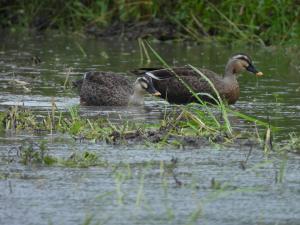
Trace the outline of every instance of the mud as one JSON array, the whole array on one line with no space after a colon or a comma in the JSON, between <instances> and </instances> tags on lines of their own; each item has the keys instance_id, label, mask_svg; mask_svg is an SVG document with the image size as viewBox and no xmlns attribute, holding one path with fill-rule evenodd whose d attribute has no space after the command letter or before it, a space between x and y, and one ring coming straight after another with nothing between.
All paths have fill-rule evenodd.
<instances>
[{"instance_id":1,"label":"mud","mask_svg":"<svg viewBox=\"0 0 300 225\"><path fill-rule=\"evenodd\" d=\"M254 148L258 149L262 147L258 139L254 138L251 139L239 137L237 138L232 137L230 138L223 134L218 134L214 137L208 136L185 136L170 134L167 130L163 130L159 129L161 130L149 131L144 133L138 130L128 133L122 134L116 131L112 132L110 136L111 139L105 141L110 144L125 145L129 144L132 145L143 145L147 143L169 145L176 146L183 149L188 148L196 148L207 147L212 146L218 144L223 147L234 147L238 149L250 149Z\"/></svg>"}]
</instances>

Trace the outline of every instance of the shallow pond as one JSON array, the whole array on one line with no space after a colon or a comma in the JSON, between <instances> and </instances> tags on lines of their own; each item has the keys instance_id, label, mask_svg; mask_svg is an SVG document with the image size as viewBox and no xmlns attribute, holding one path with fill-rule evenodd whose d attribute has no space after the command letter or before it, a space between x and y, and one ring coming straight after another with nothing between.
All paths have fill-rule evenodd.
<instances>
[{"instance_id":1,"label":"shallow pond","mask_svg":"<svg viewBox=\"0 0 300 225\"><path fill-rule=\"evenodd\" d=\"M101 143L79 142L66 135L40 135L3 133L0 138L0 224L82 224L91 220L91 224L263 224L300 224L300 155L289 154L287 159L272 154L266 157L260 149L252 149L246 146L223 147L215 145L210 147L177 149L156 149L139 145L115 146ZM64 110L71 106L79 103L78 95L75 90L65 87L66 75L72 80L80 78L84 72L91 70L100 70L124 72L146 64L145 59L142 63L138 43L116 39L112 40L100 40L73 35L63 36L54 34L44 35L4 34L0 38L0 110L4 111L11 105L24 105L34 110L46 112L51 110L51 102L53 96L59 109ZM290 132L300 133L300 87L299 64L297 60L297 49L269 48L251 48L247 46L219 46L214 44L196 45L189 43L152 43L153 47L172 65L183 65L188 63L195 66L209 68L221 74L229 56L237 52L245 52L252 57L256 66L266 74L260 78L246 73L240 76L241 96L233 108L249 115L267 120L280 129L275 136L284 143ZM25 166L13 160L9 164L6 159L17 156L16 148L29 140L38 141L47 140L47 146L51 154L66 158L73 152L93 151L110 164L106 167L74 168L37 166ZM145 107L136 109L112 107L81 107L80 112L84 115L108 116L113 119L141 120L148 124L157 121L163 116L165 108L173 108L160 99L147 97ZM235 129L254 129L248 123L232 119ZM173 157L179 161L171 171ZM283 169L284 173L282 183L277 180ZM36 55L41 59L41 63L36 64ZM245 170L242 162L248 158ZM159 65L153 58L151 65Z\"/></svg>"}]
</instances>

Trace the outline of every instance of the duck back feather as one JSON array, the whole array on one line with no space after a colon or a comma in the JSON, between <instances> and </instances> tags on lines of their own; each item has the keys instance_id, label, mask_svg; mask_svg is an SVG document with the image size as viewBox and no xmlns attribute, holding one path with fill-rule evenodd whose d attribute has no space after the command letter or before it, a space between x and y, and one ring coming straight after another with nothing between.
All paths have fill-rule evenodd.
<instances>
[{"instance_id":1,"label":"duck back feather","mask_svg":"<svg viewBox=\"0 0 300 225\"><path fill-rule=\"evenodd\" d=\"M122 106L127 105L129 100L130 96L133 92L132 84L130 82L122 73L102 72L89 72L85 74L84 79L77 81L78 88L80 88L80 99L82 104L87 105L116 106Z\"/></svg>"},{"instance_id":2,"label":"duck back feather","mask_svg":"<svg viewBox=\"0 0 300 225\"><path fill-rule=\"evenodd\" d=\"M142 69L143 73L148 74L153 77L158 77L153 79L153 83L156 90L157 90L161 93L161 97L165 99L171 103L181 104L193 102L197 102L197 100L189 90L183 83L187 84L195 93L201 93L197 96L199 96L201 100L209 102L215 103L214 99L213 99L207 95L203 95L204 92L216 98L216 95L211 86L203 77L190 67L187 66L183 67L176 67L171 70L167 69L163 69L149 70L145 73L145 68ZM232 85L224 85L224 81L223 77L207 69L199 69L214 85L218 91L222 98L228 100L228 104L233 104L237 100L239 96L239 90L238 83L233 80ZM183 80L181 82L179 78Z\"/></svg>"}]
</instances>

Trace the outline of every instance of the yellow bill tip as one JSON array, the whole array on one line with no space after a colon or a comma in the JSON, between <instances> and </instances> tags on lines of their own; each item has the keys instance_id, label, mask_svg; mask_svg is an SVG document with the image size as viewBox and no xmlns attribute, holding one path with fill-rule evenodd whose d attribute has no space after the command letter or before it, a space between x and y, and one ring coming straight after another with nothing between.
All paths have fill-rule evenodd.
<instances>
[{"instance_id":1,"label":"yellow bill tip","mask_svg":"<svg viewBox=\"0 0 300 225\"><path fill-rule=\"evenodd\" d=\"M262 72L258 72L257 71L256 76L263 76L263 73Z\"/></svg>"},{"instance_id":2,"label":"yellow bill tip","mask_svg":"<svg viewBox=\"0 0 300 225\"><path fill-rule=\"evenodd\" d=\"M152 95L156 96L160 96L161 94L161 93L157 91Z\"/></svg>"}]
</instances>

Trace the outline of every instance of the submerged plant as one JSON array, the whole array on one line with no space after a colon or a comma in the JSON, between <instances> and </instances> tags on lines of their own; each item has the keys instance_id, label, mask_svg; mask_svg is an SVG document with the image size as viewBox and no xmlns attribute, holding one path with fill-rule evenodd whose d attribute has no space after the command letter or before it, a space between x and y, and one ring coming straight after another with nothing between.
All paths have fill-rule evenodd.
<instances>
[{"instance_id":1,"label":"submerged plant","mask_svg":"<svg viewBox=\"0 0 300 225\"><path fill-rule=\"evenodd\" d=\"M9 159L12 157L9 157L8 162L12 162L16 159L19 162L25 165L38 165L55 166L76 167L85 168L93 166L107 167L108 166L107 162L102 159L99 155L93 152L85 151L81 153L76 151L69 156L65 158L66 157L61 157L55 156L50 154L46 141L39 142L29 141L25 141L22 145L15 149L13 149L17 151L15 155L15 159L13 160Z\"/></svg>"},{"instance_id":2,"label":"submerged plant","mask_svg":"<svg viewBox=\"0 0 300 225\"><path fill-rule=\"evenodd\" d=\"M266 131L264 145L264 152L265 154L269 154L269 152L273 149L272 142L271 130L269 126Z\"/></svg>"},{"instance_id":3,"label":"submerged plant","mask_svg":"<svg viewBox=\"0 0 300 225\"><path fill-rule=\"evenodd\" d=\"M75 152L70 155L67 159L61 159L59 160L59 164L62 165L69 167L76 167L85 168L93 166L99 166L106 167L107 165L107 163L100 158L96 153L86 151L82 153Z\"/></svg>"},{"instance_id":4,"label":"submerged plant","mask_svg":"<svg viewBox=\"0 0 300 225\"><path fill-rule=\"evenodd\" d=\"M298 135L295 133L290 133L289 135L289 139L287 143L283 148L285 150L286 150L296 153L300 153L300 139L299 135Z\"/></svg>"},{"instance_id":5,"label":"submerged plant","mask_svg":"<svg viewBox=\"0 0 300 225\"><path fill-rule=\"evenodd\" d=\"M20 162L26 165L39 164L48 165L52 165L56 163L57 161L57 159L56 158L51 156L48 154L48 150L46 146L46 142L37 143L33 142L26 142L25 144L20 147Z\"/></svg>"},{"instance_id":6,"label":"submerged plant","mask_svg":"<svg viewBox=\"0 0 300 225\"><path fill-rule=\"evenodd\" d=\"M2 121L3 122L6 129L20 130L21 129L33 129L37 127L38 125L36 119L36 118L30 110L23 107L15 106L11 106L13 107L10 107Z\"/></svg>"}]
</instances>

